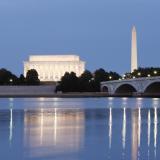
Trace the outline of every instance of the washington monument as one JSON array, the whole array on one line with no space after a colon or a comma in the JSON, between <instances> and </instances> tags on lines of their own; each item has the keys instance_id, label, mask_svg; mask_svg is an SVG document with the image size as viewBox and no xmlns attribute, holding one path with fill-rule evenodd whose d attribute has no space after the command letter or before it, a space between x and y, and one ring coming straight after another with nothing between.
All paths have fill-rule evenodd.
<instances>
[{"instance_id":1,"label":"washington monument","mask_svg":"<svg viewBox=\"0 0 160 160\"><path fill-rule=\"evenodd\" d=\"M132 31L132 38L131 42L132 40L131 45L131 72L132 72L136 69L138 68L137 55L137 35L135 26L133 26Z\"/></svg>"}]
</instances>

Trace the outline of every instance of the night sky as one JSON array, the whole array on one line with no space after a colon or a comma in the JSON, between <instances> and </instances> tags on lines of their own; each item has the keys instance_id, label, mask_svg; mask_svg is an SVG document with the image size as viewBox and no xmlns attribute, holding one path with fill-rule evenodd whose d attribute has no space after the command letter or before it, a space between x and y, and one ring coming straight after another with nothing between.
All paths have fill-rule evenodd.
<instances>
[{"instance_id":1,"label":"night sky","mask_svg":"<svg viewBox=\"0 0 160 160\"><path fill-rule=\"evenodd\" d=\"M101 67L107 70L112 70L121 73L130 71L131 32L132 26L135 25L137 30L139 62L139 66L160 66L160 1L159 0L0 0L0 68L7 68L18 75L23 72L23 61L28 59L29 54L76 54L80 56L82 60L86 61L86 68L92 71Z\"/></svg>"}]
</instances>

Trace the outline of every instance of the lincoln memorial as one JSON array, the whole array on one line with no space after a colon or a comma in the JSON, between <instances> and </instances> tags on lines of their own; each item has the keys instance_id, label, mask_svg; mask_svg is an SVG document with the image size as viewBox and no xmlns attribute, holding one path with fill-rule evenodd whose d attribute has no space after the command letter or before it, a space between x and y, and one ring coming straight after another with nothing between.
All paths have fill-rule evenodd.
<instances>
[{"instance_id":1,"label":"lincoln memorial","mask_svg":"<svg viewBox=\"0 0 160 160\"><path fill-rule=\"evenodd\" d=\"M75 55L33 55L29 56L29 61L25 61L24 64L24 75L26 76L27 71L31 69L35 69L38 72L39 78L42 81L59 81L61 78L65 73L66 72L75 72L77 76L79 76L84 72L85 68L85 62L80 60L79 56Z\"/></svg>"}]
</instances>

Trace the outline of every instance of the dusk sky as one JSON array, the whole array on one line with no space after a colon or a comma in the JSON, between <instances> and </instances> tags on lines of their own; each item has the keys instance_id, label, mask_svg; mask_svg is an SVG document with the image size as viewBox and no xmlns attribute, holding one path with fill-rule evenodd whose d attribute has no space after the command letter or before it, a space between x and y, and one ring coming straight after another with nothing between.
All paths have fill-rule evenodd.
<instances>
[{"instance_id":1,"label":"dusk sky","mask_svg":"<svg viewBox=\"0 0 160 160\"><path fill-rule=\"evenodd\" d=\"M0 0L0 68L7 68L18 75L23 72L23 61L28 59L30 54L76 54L80 56L82 60L86 61L86 68L92 71L98 68L103 68L106 70L110 70L122 73L130 71L131 30L133 25L135 25L137 30L139 62L139 66L160 66L160 0L82 0Z\"/></svg>"}]
</instances>

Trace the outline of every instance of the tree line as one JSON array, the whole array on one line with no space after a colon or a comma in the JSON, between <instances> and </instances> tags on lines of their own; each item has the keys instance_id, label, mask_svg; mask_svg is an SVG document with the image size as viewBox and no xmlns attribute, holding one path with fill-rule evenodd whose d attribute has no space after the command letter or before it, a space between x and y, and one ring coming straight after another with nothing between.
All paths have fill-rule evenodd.
<instances>
[{"instance_id":1,"label":"tree line","mask_svg":"<svg viewBox=\"0 0 160 160\"><path fill-rule=\"evenodd\" d=\"M158 67L149 67L143 68L139 67L139 68L135 70L131 73L128 73L124 74L123 78L126 79L138 78L147 77L151 77L160 76L160 68Z\"/></svg>"},{"instance_id":2,"label":"tree line","mask_svg":"<svg viewBox=\"0 0 160 160\"><path fill-rule=\"evenodd\" d=\"M113 71L108 72L101 68L92 73L88 70L84 71L79 77L73 72L69 73L67 71L61 79L56 88L56 91L69 92L99 92L100 90L100 83L103 81L117 80L138 78L160 76L160 68L156 67L149 67L147 68L139 68L135 70L131 73L126 73L122 76L115 72L111 72ZM36 70L35 69L31 69L26 73L26 77L22 74L18 77L14 74L6 69L2 68L1 70L0 68L0 85L40 85L40 81L38 78L38 74Z\"/></svg>"},{"instance_id":3,"label":"tree line","mask_svg":"<svg viewBox=\"0 0 160 160\"><path fill-rule=\"evenodd\" d=\"M73 72L70 73L66 72L59 83L59 84L56 89L56 91L69 92L99 92L100 90L100 82L105 81L113 80L117 80L121 78L121 77L118 73L114 72L107 72L103 69L101 68L92 73L89 71L88 70L84 71L80 77L77 77L75 73Z\"/></svg>"},{"instance_id":4,"label":"tree line","mask_svg":"<svg viewBox=\"0 0 160 160\"><path fill-rule=\"evenodd\" d=\"M28 70L27 75L26 73L26 77L25 78L23 74L22 74L18 77L14 74L6 69L2 68L1 70L0 68L0 85L38 85L40 84L40 80L38 78L38 74L36 70L34 69Z\"/></svg>"},{"instance_id":5,"label":"tree line","mask_svg":"<svg viewBox=\"0 0 160 160\"><path fill-rule=\"evenodd\" d=\"M152 67L142 68L141 67L131 72L133 73L126 73L122 76L119 74L115 72L109 71L111 72L108 72L101 68L97 70L93 73L87 70L79 77L78 78L74 72L68 73L67 71L63 77L62 77L60 82L56 89L56 91L69 92L99 92L100 90L100 83L103 81L117 80L130 79L146 77L149 77L160 76L160 68L156 67Z\"/></svg>"}]
</instances>

